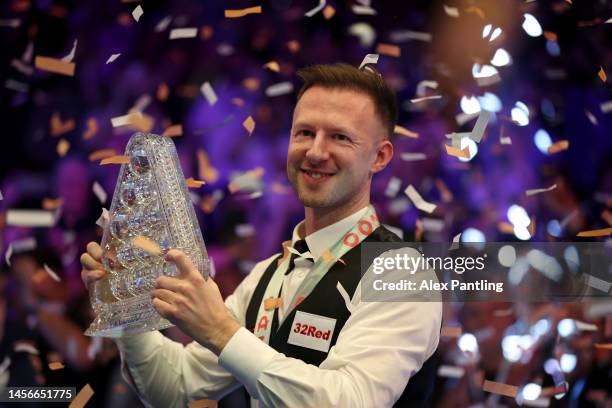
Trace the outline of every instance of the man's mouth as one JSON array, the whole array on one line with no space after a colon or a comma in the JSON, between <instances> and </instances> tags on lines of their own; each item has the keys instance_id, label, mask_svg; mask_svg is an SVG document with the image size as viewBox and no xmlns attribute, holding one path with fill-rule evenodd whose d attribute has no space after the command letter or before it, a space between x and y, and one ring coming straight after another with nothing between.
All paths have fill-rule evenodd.
<instances>
[{"instance_id":1,"label":"man's mouth","mask_svg":"<svg viewBox=\"0 0 612 408\"><path fill-rule=\"evenodd\" d=\"M312 170L302 169L299 170L307 177L305 177L309 182L314 183L319 183L324 181L334 175L334 173L329 173Z\"/></svg>"}]
</instances>

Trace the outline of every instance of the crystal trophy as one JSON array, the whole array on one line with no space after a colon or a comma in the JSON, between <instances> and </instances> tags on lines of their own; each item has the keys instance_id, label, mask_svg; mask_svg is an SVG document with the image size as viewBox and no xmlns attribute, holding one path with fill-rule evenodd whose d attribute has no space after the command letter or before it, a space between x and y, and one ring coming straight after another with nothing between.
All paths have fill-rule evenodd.
<instances>
[{"instance_id":1,"label":"crystal trophy","mask_svg":"<svg viewBox=\"0 0 612 408\"><path fill-rule=\"evenodd\" d=\"M170 138L152 134L135 133L129 140L125 153L130 162L121 166L101 244L103 251L102 261L107 271L104 278L92 284L90 298L95 318L85 334L102 337L115 337L172 327L171 323L156 312L152 305L150 294L156 278L163 275L177 276L178 272L175 265L164 260L164 254L171 248L182 249L204 276L208 278L209 266L208 257L174 144ZM135 244L144 241L158 251Z\"/></svg>"}]
</instances>

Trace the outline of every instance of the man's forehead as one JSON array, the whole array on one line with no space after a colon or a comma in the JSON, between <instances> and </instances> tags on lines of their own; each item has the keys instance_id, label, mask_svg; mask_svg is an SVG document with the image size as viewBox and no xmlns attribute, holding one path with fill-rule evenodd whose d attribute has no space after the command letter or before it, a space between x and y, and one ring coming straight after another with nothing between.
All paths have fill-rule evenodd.
<instances>
[{"instance_id":1,"label":"man's forehead","mask_svg":"<svg viewBox=\"0 0 612 408\"><path fill-rule=\"evenodd\" d=\"M370 96L364 92L348 88L313 86L305 91L298 101L294 111L294 119L296 113L302 113L315 111L324 112L329 109L339 112L358 112L362 114L370 113L376 115L374 102Z\"/></svg>"}]
</instances>

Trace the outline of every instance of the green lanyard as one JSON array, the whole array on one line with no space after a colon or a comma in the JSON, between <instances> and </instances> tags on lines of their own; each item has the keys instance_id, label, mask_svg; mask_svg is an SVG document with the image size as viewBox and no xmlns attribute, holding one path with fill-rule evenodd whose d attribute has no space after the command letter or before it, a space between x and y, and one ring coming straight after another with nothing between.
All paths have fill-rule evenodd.
<instances>
[{"instance_id":1,"label":"green lanyard","mask_svg":"<svg viewBox=\"0 0 612 408\"><path fill-rule=\"evenodd\" d=\"M279 323L279 328L284 320L299 303L308 296L333 265L337 261L347 252L358 245L374 231L380 225L374 209L370 204L365 213L360 219L348 232L317 259L310 271L297 290L291 301L283 318ZM289 257L287 257L277 267L271 279L268 284L258 312L254 334L269 345L274 308L266 311L264 305L266 299L279 297L285 274L289 265Z\"/></svg>"}]
</instances>

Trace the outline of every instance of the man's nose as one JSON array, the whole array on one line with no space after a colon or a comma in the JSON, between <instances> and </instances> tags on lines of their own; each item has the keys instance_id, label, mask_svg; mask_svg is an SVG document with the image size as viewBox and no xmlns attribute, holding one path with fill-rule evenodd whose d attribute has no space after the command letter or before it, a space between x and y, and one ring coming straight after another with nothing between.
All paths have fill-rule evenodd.
<instances>
[{"instance_id":1,"label":"man's nose","mask_svg":"<svg viewBox=\"0 0 612 408\"><path fill-rule=\"evenodd\" d=\"M312 142L309 148L306 153L306 157L309 161L314 162L321 162L327 160L329 157L329 153L327 143L324 132L318 132L312 140Z\"/></svg>"}]
</instances>

